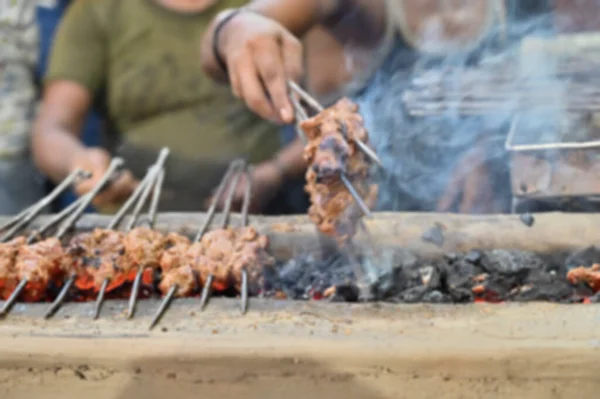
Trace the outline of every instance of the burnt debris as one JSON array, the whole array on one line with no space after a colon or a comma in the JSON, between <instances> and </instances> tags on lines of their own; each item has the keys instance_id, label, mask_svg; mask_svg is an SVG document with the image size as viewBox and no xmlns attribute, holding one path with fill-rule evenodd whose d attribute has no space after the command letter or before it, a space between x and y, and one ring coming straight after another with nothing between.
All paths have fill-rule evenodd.
<instances>
[{"instance_id":1,"label":"burnt debris","mask_svg":"<svg viewBox=\"0 0 600 399\"><path fill-rule=\"evenodd\" d=\"M392 267L373 284L369 299L405 303L468 303L478 301L494 302L515 301L548 301L562 303L599 302L600 297L586 284L571 284L567 278L567 272L573 267L600 262L600 249L590 248L568 256L543 257L530 252L514 250L471 251L463 254L450 253L441 259L430 261L419 260L408 251L397 251L391 259ZM358 287L351 258L342 254L338 254L320 261L309 255L302 255L282 264L266 278L265 296L273 296L278 293L290 299L320 299L325 297L337 301L361 301L365 299Z\"/></svg>"}]
</instances>

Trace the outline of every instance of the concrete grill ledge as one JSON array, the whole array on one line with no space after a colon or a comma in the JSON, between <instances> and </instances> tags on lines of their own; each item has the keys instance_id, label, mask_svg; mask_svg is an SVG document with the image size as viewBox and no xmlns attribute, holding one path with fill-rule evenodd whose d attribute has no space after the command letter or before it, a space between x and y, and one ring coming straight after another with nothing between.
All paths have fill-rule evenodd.
<instances>
[{"instance_id":1,"label":"concrete grill ledge","mask_svg":"<svg viewBox=\"0 0 600 399\"><path fill-rule=\"evenodd\" d=\"M530 228L521 221L519 215L492 215L478 216L432 213L376 213L372 219L366 221L373 242L384 248L407 248L422 256L438 256L444 253L468 251L472 249L490 249L499 248L528 250L544 254L565 251L572 251L600 243L600 214L576 214L554 213L536 214L534 223ZM334 245L333 241L318 235L314 226L305 214L300 216L281 216L275 217L251 216L249 223L263 233L269 235L271 243L271 250L278 259L288 259L300 253L308 251L317 251L322 248ZM182 232L193 235L205 220L206 214L174 213L159 214L157 221L157 229ZM101 215L84 215L77 224L79 231L108 225L111 216ZM445 243L440 247L422 240L422 234L436 225L442 229ZM239 215L233 214L229 220L234 227L239 221ZM32 228L48 220L46 216L37 219ZM367 242L364 236L358 235L357 242ZM214 221L220 221L218 214Z\"/></svg>"},{"instance_id":2,"label":"concrete grill ledge","mask_svg":"<svg viewBox=\"0 0 600 399\"><path fill-rule=\"evenodd\" d=\"M240 317L237 300L214 298L204 312L197 311L197 299L178 300L153 332L146 330L159 301L141 300L134 320L124 320L125 301L107 301L99 321L91 321L93 303L66 303L50 321L42 320L46 304L17 304L7 318L0 321L0 399L62 398L110 399L199 398L289 398L374 398L468 398L597 398L600 391L600 308L596 305L512 304L435 305L343 304L252 299L248 315ZM600 237L600 215L536 215L535 225L529 229L515 216L470 217L447 215L389 214L376 216L369 224L373 238L391 246L404 246L428 254L475 248L522 248L541 252L568 251L596 243ZM273 245L282 257L288 252L317 246L320 242L306 217L288 218L253 218L254 224L273 235ZM162 215L158 225L175 229L202 220L202 216ZM420 241L422 233L436 223L444 224L444 248ZM79 228L102 225L103 216L84 217Z\"/></svg>"}]
</instances>

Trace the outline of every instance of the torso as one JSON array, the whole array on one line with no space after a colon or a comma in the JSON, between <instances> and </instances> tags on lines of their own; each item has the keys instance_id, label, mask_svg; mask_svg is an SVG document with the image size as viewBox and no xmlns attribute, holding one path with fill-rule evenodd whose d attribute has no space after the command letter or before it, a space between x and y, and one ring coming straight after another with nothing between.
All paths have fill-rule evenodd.
<instances>
[{"instance_id":1,"label":"torso","mask_svg":"<svg viewBox=\"0 0 600 399\"><path fill-rule=\"evenodd\" d=\"M212 1L201 11L180 12L167 9L149 0L128 0L115 3L111 14L111 24L108 33L108 67L107 82L109 113L128 141L156 147L166 146L183 155L225 159L243 155L255 162L265 160L275 152L278 146L278 137L275 131L276 127L256 118L241 102L234 99L228 87L216 83L202 72L199 55L200 39L212 19L221 9L243 5L247 1L233 0Z\"/></svg>"},{"instance_id":2,"label":"torso","mask_svg":"<svg viewBox=\"0 0 600 399\"><path fill-rule=\"evenodd\" d=\"M457 52L447 55L419 51L414 40L397 33L388 53L387 59L372 76L364 90L355 97L370 134L370 138L385 167L385 180L381 181L378 208L382 210L407 211L432 211L436 209L437 202L445 190L455 166L475 144L479 136L488 129L492 131L499 126L484 126L483 121L476 118L462 118L451 113L433 118L411 117L406 111L401 100L413 77L420 72L456 63L463 66L477 59L478 47L467 46L463 53ZM476 44L485 43L486 35L475 39Z\"/></svg>"}]
</instances>

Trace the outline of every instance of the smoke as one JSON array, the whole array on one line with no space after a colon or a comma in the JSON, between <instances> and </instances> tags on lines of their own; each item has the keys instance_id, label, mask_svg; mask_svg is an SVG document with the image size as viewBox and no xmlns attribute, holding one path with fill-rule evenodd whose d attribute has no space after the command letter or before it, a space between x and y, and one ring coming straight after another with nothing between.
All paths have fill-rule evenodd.
<instances>
[{"instance_id":1,"label":"smoke","mask_svg":"<svg viewBox=\"0 0 600 399\"><path fill-rule=\"evenodd\" d=\"M385 169L380 177L380 193L378 206L379 210L408 211L435 211L439 200L447 190L458 165L481 143L485 143L484 160L489 175L482 182L492 182L496 204L494 211L508 211L511 197L509 180L508 159L504 145L511 121L518 109L519 102L517 95L499 96L493 112L475 116L463 116L454 105L437 115L424 117L410 115L402 99L412 82L420 79L424 81L436 76L445 75L440 81L440 89L453 91L464 90L464 85L458 86L455 82L473 68L489 68L501 72L508 68L516 69L520 75L533 71L537 73L545 67L543 60L538 60L536 65L527 64L525 68L520 68L520 40L526 36L547 36L552 34L552 15L545 14L524 20L510 19L506 25L494 29L473 49L467 52L443 56L426 55L415 52L398 37L393 50L382 67L373 77L364 90L353 99L358 103L373 145L380 156ZM494 95L494 83L475 87L479 92L489 90L490 95ZM461 165L463 173L467 173L478 165ZM538 115L539 120L546 120L544 115ZM552 110L550 116L556 116L556 110ZM516 15L509 9L508 15ZM432 29L433 35L437 35L436 30ZM468 99L466 92L463 98Z\"/></svg>"}]
</instances>

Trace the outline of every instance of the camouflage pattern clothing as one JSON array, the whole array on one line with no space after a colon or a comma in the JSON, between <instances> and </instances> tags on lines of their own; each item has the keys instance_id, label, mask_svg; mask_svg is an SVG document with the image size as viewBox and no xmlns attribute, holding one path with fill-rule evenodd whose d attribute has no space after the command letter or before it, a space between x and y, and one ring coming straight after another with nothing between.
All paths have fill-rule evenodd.
<instances>
[{"instance_id":1,"label":"camouflage pattern clothing","mask_svg":"<svg viewBox=\"0 0 600 399\"><path fill-rule=\"evenodd\" d=\"M36 88L34 80L34 69L36 65L38 50L38 34L35 18L36 0L0 0L0 171L0 214L14 213L35 201L41 193L41 183L31 162L28 149L36 98Z\"/></svg>"}]
</instances>

